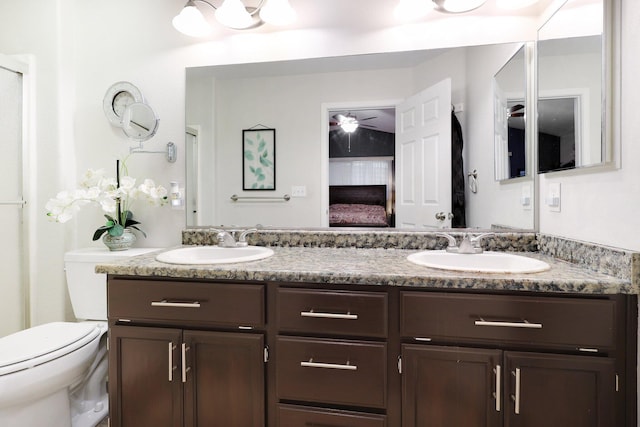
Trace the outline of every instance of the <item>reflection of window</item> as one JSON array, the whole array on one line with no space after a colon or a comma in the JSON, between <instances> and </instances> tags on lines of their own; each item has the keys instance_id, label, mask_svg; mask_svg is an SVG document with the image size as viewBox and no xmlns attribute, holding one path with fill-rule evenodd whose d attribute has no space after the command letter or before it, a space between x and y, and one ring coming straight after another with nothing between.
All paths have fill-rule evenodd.
<instances>
[{"instance_id":1,"label":"reflection of window","mask_svg":"<svg viewBox=\"0 0 640 427\"><path fill-rule=\"evenodd\" d=\"M392 199L393 183L393 159L386 157L371 159L330 159L329 166L329 185L387 185L387 199L390 203Z\"/></svg>"},{"instance_id":2,"label":"reflection of window","mask_svg":"<svg viewBox=\"0 0 640 427\"><path fill-rule=\"evenodd\" d=\"M538 99L538 142L539 172L544 172L574 168L579 157L580 143L580 97L576 96L548 98Z\"/></svg>"}]
</instances>

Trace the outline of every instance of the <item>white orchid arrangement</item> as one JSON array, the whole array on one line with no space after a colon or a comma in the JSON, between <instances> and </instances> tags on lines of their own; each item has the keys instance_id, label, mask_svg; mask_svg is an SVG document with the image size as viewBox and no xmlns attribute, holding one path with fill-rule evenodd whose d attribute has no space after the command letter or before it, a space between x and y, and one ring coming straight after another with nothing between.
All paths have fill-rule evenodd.
<instances>
[{"instance_id":1,"label":"white orchid arrangement","mask_svg":"<svg viewBox=\"0 0 640 427\"><path fill-rule=\"evenodd\" d=\"M139 222L133 219L131 208L132 200L142 200L154 206L161 206L167 203L167 191L162 185L156 185L152 179L144 179L143 183L136 187L136 179L127 175L120 177L120 164L118 160L116 166L117 174L116 178L106 176L104 169L95 170L91 169L86 171L79 183L79 188L59 192L55 198L50 199L46 205L47 215L51 220L62 223L69 221L83 206L90 204L98 204L105 213L106 224L100 227L94 232L93 240L98 240L105 232L114 237L121 236L126 228L132 228L147 236L138 226ZM122 170L126 173L126 167L123 162Z\"/></svg>"}]
</instances>

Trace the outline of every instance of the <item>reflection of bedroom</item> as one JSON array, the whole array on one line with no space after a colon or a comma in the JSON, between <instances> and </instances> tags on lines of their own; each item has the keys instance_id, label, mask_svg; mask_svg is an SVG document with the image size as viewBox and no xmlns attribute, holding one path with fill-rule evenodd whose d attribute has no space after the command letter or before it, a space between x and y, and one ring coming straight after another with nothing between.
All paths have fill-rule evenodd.
<instances>
[{"instance_id":1,"label":"reflection of bedroom","mask_svg":"<svg viewBox=\"0 0 640 427\"><path fill-rule=\"evenodd\" d=\"M394 227L394 170L395 148L395 108L368 108L366 109L334 110L329 112L330 129L329 134L329 223L330 227Z\"/></svg>"}]
</instances>

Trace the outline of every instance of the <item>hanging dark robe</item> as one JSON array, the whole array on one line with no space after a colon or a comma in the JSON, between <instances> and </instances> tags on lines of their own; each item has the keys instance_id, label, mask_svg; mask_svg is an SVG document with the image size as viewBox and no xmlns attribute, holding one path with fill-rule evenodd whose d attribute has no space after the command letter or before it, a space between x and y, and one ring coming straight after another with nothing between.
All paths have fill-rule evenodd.
<instances>
[{"instance_id":1,"label":"hanging dark robe","mask_svg":"<svg viewBox=\"0 0 640 427\"><path fill-rule=\"evenodd\" d=\"M452 131L451 138L451 180L452 202L452 211L453 216L451 226L454 228L466 228L465 198L465 186L462 150L463 152L463 138L461 125L453 111L451 114Z\"/></svg>"}]
</instances>

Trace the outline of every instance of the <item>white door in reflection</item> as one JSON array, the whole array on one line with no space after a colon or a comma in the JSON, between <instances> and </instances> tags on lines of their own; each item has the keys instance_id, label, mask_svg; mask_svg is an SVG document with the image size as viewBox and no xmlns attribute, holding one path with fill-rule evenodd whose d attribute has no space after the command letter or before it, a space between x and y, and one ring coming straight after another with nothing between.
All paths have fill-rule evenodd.
<instances>
[{"instance_id":1,"label":"white door in reflection","mask_svg":"<svg viewBox=\"0 0 640 427\"><path fill-rule=\"evenodd\" d=\"M400 228L445 228L451 226L451 96L451 79L446 79L407 99L396 107L396 226Z\"/></svg>"}]
</instances>

